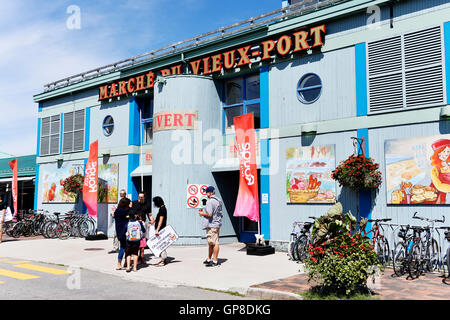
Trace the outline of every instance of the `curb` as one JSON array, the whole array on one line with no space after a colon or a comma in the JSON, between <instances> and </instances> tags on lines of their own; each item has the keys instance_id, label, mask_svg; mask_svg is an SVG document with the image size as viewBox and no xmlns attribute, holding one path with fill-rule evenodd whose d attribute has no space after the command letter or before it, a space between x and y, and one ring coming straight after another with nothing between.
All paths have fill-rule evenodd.
<instances>
[{"instance_id":1,"label":"curb","mask_svg":"<svg viewBox=\"0 0 450 320\"><path fill-rule=\"evenodd\" d=\"M287 292L268 289L258 288L248 287L250 288L239 288L233 287L235 288L229 288L227 291L236 292L247 297L252 298L264 300L304 300L304 298L298 294Z\"/></svg>"}]
</instances>

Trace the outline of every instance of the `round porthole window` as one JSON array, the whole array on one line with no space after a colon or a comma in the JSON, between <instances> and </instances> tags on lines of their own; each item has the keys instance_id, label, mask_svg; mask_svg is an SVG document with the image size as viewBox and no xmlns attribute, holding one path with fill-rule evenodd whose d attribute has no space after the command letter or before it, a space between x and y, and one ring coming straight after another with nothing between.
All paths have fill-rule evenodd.
<instances>
[{"instance_id":1,"label":"round porthole window","mask_svg":"<svg viewBox=\"0 0 450 320\"><path fill-rule=\"evenodd\" d=\"M299 81L297 87L297 97L302 103L309 104L317 101L321 94L322 88L322 83L320 77L315 74L310 73L303 76Z\"/></svg>"},{"instance_id":2,"label":"round porthole window","mask_svg":"<svg viewBox=\"0 0 450 320\"><path fill-rule=\"evenodd\" d=\"M106 116L103 122L103 132L105 136L109 136L113 133L114 129L114 121L112 117L108 115L109 116Z\"/></svg>"}]
</instances>

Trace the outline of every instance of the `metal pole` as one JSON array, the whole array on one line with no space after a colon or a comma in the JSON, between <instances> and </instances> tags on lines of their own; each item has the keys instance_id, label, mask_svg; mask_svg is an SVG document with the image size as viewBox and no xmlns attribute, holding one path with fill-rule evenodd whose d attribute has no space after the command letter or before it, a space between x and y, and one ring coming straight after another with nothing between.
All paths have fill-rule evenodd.
<instances>
[{"instance_id":1,"label":"metal pole","mask_svg":"<svg viewBox=\"0 0 450 320\"><path fill-rule=\"evenodd\" d=\"M143 144L143 133L142 114L142 110L140 107L140 138L141 136L140 143L140 157L139 166L142 167L142 165L144 162L142 160L143 152L142 148ZM143 191L144 190L143 175L143 171L141 167L141 190L139 191Z\"/></svg>"}]
</instances>

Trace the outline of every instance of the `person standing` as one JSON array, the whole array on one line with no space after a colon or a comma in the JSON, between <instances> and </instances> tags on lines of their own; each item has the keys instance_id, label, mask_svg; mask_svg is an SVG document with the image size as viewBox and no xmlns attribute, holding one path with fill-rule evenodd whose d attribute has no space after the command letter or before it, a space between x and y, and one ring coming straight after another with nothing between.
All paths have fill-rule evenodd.
<instances>
[{"instance_id":1,"label":"person standing","mask_svg":"<svg viewBox=\"0 0 450 320\"><path fill-rule=\"evenodd\" d=\"M222 209L223 205L221 201L215 196L215 187L209 186L206 190L206 194L208 198L205 208L205 211L202 209L199 210L199 215L203 218L202 225L206 232L206 237L208 244L208 257L203 263L208 267L214 267L219 265L218 259L219 249L219 240L220 228L222 225Z\"/></svg>"},{"instance_id":2,"label":"person standing","mask_svg":"<svg viewBox=\"0 0 450 320\"><path fill-rule=\"evenodd\" d=\"M138 263L138 257L140 246L141 239L143 238L146 231L144 225L139 216L135 213L131 212L129 221L127 225L126 242L126 271L129 272L131 271L131 258L133 258L133 271L136 272Z\"/></svg>"},{"instance_id":3,"label":"person standing","mask_svg":"<svg viewBox=\"0 0 450 320\"><path fill-rule=\"evenodd\" d=\"M151 222L153 218L151 212L151 208L150 204L146 201L146 196L145 194L142 190L138 195L138 200L132 202L132 211L135 215L136 213L136 218L144 223L144 225L145 225L147 221L147 217ZM146 245L146 241L142 241L142 246L140 246L139 251L139 263L145 263L145 259L144 252Z\"/></svg>"},{"instance_id":4,"label":"person standing","mask_svg":"<svg viewBox=\"0 0 450 320\"><path fill-rule=\"evenodd\" d=\"M113 249L107 253L117 253L119 252L120 244L118 240L115 228L114 228L113 247ZM122 199L126 198L126 191L123 189L121 189L119 194L120 196L119 202ZM113 205L112 210L113 211L111 215L114 220L114 212L116 211L117 207Z\"/></svg>"},{"instance_id":5,"label":"person standing","mask_svg":"<svg viewBox=\"0 0 450 320\"><path fill-rule=\"evenodd\" d=\"M4 224L6 213L7 206L6 202L3 202L3 197L4 196L0 195L0 243L2 242L2 238L3 234Z\"/></svg>"},{"instance_id":6,"label":"person standing","mask_svg":"<svg viewBox=\"0 0 450 320\"><path fill-rule=\"evenodd\" d=\"M127 227L129 219L130 213L130 205L131 201L126 197L120 200L117 208L114 213L116 235L118 239L120 245L118 255L118 262L116 270L123 270L122 262L126 249L126 237Z\"/></svg>"},{"instance_id":7,"label":"person standing","mask_svg":"<svg viewBox=\"0 0 450 320\"><path fill-rule=\"evenodd\" d=\"M162 198L158 196L157 196L153 198L153 202L155 206L155 207L159 208L159 210L155 220L154 219L153 224L155 224L155 235L159 237L159 231L165 228L167 224L167 211L166 207ZM160 254L161 260L156 266L160 267L166 265L167 253L166 249Z\"/></svg>"}]
</instances>

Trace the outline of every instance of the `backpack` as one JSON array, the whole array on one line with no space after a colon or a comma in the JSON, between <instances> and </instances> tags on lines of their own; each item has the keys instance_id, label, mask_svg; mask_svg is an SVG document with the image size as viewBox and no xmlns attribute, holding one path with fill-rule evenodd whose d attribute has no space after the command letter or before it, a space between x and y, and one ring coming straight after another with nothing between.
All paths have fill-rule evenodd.
<instances>
[{"instance_id":1,"label":"backpack","mask_svg":"<svg viewBox=\"0 0 450 320\"><path fill-rule=\"evenodd\" d=\"M139 221L132 221L134 222L129 222L128 224L126 236L127 241L140 241L142 237L141 225L140 225Z\"/></svg>"}]
</instances>

